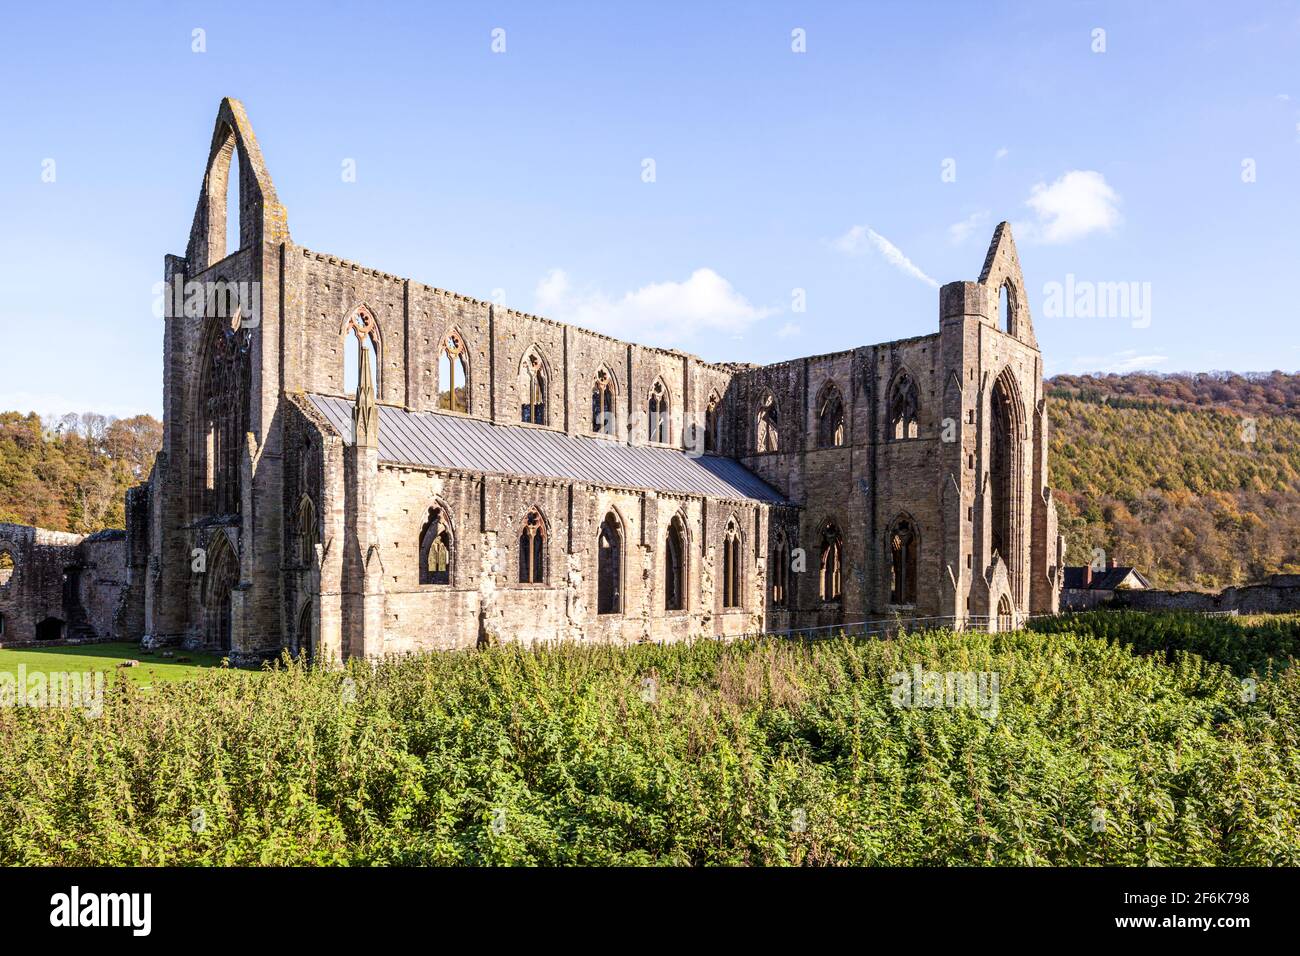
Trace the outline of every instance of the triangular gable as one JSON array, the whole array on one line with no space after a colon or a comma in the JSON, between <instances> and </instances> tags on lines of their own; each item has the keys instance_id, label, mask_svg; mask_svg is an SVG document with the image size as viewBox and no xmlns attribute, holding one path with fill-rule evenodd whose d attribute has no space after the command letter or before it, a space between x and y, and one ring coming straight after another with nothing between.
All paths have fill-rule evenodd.
<instances>
[{"instance_id":1,"label":"triangular gable","mask_svg":"<svg viewBox=\"0 0 1300 956\"><path fill-rule=\"evenodd\" d=\"M186 253L190 275L197 274L234 251L225 249L226 223L228 213L240 216L241 247L270 242L288 241L287 212L279 202L260 149L243 105L237 100L227 97L222 100L216 119L202 185ZM237 152L240 158L239 166L241 210L228 212L225 207L232 156Z\"/></svg>"},{"instance_id":2,"label":"triangular gable","mask_svg":"<svg viewBox=\"0 0 1300 956\"><path fill-rule=\"evenodd\" d=\"M1010 312L1007 333L1032 347L1037 348L1029 306L1029 297L1026 291L1020 265L1009 222L1002 221L995 229L978 282L988 288L1000 291L1004 285L1008 287Z\"/></svg>"}]
</instances>

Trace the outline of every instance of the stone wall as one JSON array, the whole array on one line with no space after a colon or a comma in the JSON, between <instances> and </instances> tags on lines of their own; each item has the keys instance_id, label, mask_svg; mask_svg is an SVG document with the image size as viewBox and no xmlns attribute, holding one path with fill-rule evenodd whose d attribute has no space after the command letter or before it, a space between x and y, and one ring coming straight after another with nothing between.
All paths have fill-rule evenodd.
<instances>
[{"instance_id":1,"label":"stone wall","mask_svg":"<svg viewBox=\"0 0 1300 956\"><path fill-rule=\"evenodd\" d=\"M8 554L15 564L8 581L0 587L0 620L4 621L0 644L7 646L28 644L38 640L100 640L130 637L117 626L114 618L126 588L126 537L123 531L104 531L88 537L11 524L0 524L0 553Z\"/></svg>"},{"instance_id":2,"label":"stone wall","mask_svg":"<svg viewBox=\"0 0 1300 956\"><path fill-rule=\"evenodd\" d=\"M1112 607L1148 611L1234 612L1249 614L1291 613L1300 612L1300 575L1275 575L1263 583L1241 586L1229 587L1220 592L1174 591L1151 589L1127 589L1104 593L1112 598Z\"/></svg>"}]
</instances>

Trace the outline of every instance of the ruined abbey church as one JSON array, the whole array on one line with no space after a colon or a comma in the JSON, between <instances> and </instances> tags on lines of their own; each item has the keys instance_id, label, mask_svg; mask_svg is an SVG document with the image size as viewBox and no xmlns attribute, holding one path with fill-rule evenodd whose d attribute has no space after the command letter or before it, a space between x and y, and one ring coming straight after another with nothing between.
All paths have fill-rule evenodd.
<instances>
[{"instance_id":1,"label":"ruined abbey church","mask_svg":"<svg viewBox=\"0 0 1300 956\"><path fill-rule=\"evenodd\" d=\"M164 335L164 440L150 478L129 496L119 598L111 627L123 635L217 650L244 664L287 650L322 661L513 641L566 640L629 642L823 628L904 617L1006 625L1057 608L1062 552L1047 471L1048 432L1042 368L1011 228L998 225L978 279L941 287L936 333L765 366L708 362L680 351L641 346L385 273L296 243L242 105L228 98L221 103L187 248L164 261L167 288L256 289L195 311L168 295ZM229 176L238 176L239 209L226 209ZM238 249L227 248L227 216L238 217Z\"/></svg>"}]
</instances>

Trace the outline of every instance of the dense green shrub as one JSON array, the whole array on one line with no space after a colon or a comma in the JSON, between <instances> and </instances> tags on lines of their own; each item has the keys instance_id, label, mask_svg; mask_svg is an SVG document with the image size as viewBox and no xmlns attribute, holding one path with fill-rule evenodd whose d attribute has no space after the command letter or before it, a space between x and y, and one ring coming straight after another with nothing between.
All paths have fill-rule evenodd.
<instances>
[{"instance_id":1,"label":"dense green shrub","mask_svg":"<svg viewBox=\"0 0 1300 956\"><path fill-rule=\"evenodd\" d=\"M260 674L221 669L147 690L117 681L99 720L71 711L0 710L0 862L18 864L1300 864L1300 669L1263 675L1253 701L1229 668L1191 654L1140 655L1114 640L1072 634L931 632L885 641L698 643L678 646L515 648L431 655L328 673L286 663ZM919 664L932 671L997 672L1000 710L993 722L968 709L899 709L892 704L890 676Z\"/></svg>"},{"instance_id":2,"label":"dense green shrub","mask_svg":"<svg viewBox=\"0 0 1300 956\"><path fill-rule=\"evenodd\" d=\"M1176 651L1191 652L1211 661L1225 664L1241 677L1264 674L1292 657L1300 657L1300 615L1278 615L1251 617L1208 616L1192 613L1149 613L1133 611L1095 611L1085 613L1038 619L1031 622L1029 627L1044 633L1069 634L1115 640L1141 653L1163 652L1171 661Z\"/></svg>"}]
</instances>

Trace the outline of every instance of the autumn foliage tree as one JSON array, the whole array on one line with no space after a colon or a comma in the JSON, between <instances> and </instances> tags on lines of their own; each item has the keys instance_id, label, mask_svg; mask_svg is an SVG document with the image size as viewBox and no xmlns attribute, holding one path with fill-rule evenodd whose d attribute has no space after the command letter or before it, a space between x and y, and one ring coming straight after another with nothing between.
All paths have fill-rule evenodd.
<instances>
[{"instance_id":1,"label":"autumn foliage tree","mask_svg":"<svg viewBox=\"0 0 1300 956\"><path fill-rule=\"evenodd\" d=\"M126 489L147 478L152 461L161 444L162 425L147 414L121 420L91 412L43 420L34 413L0 412L0 521L35 525L55 530L84 533L125 525L124 502Z\"/></svg>"},{"instance_id":2,"label":"autumn foliage tree","mask_svg":"<svg viewBox=\"0 0 1300 956\"><path fill-rule=\"evenodd\" d=\"M1050 475L1068 545L1068 563L1085 564L1099 547L1118 563L1138 566L1156 586L1211 589L1257 581L1272 573L1300 573L1300 375L1211 373L1167 375L1058 376L1047 383L1051 427Z\"/></svg>"}]
</instances>

